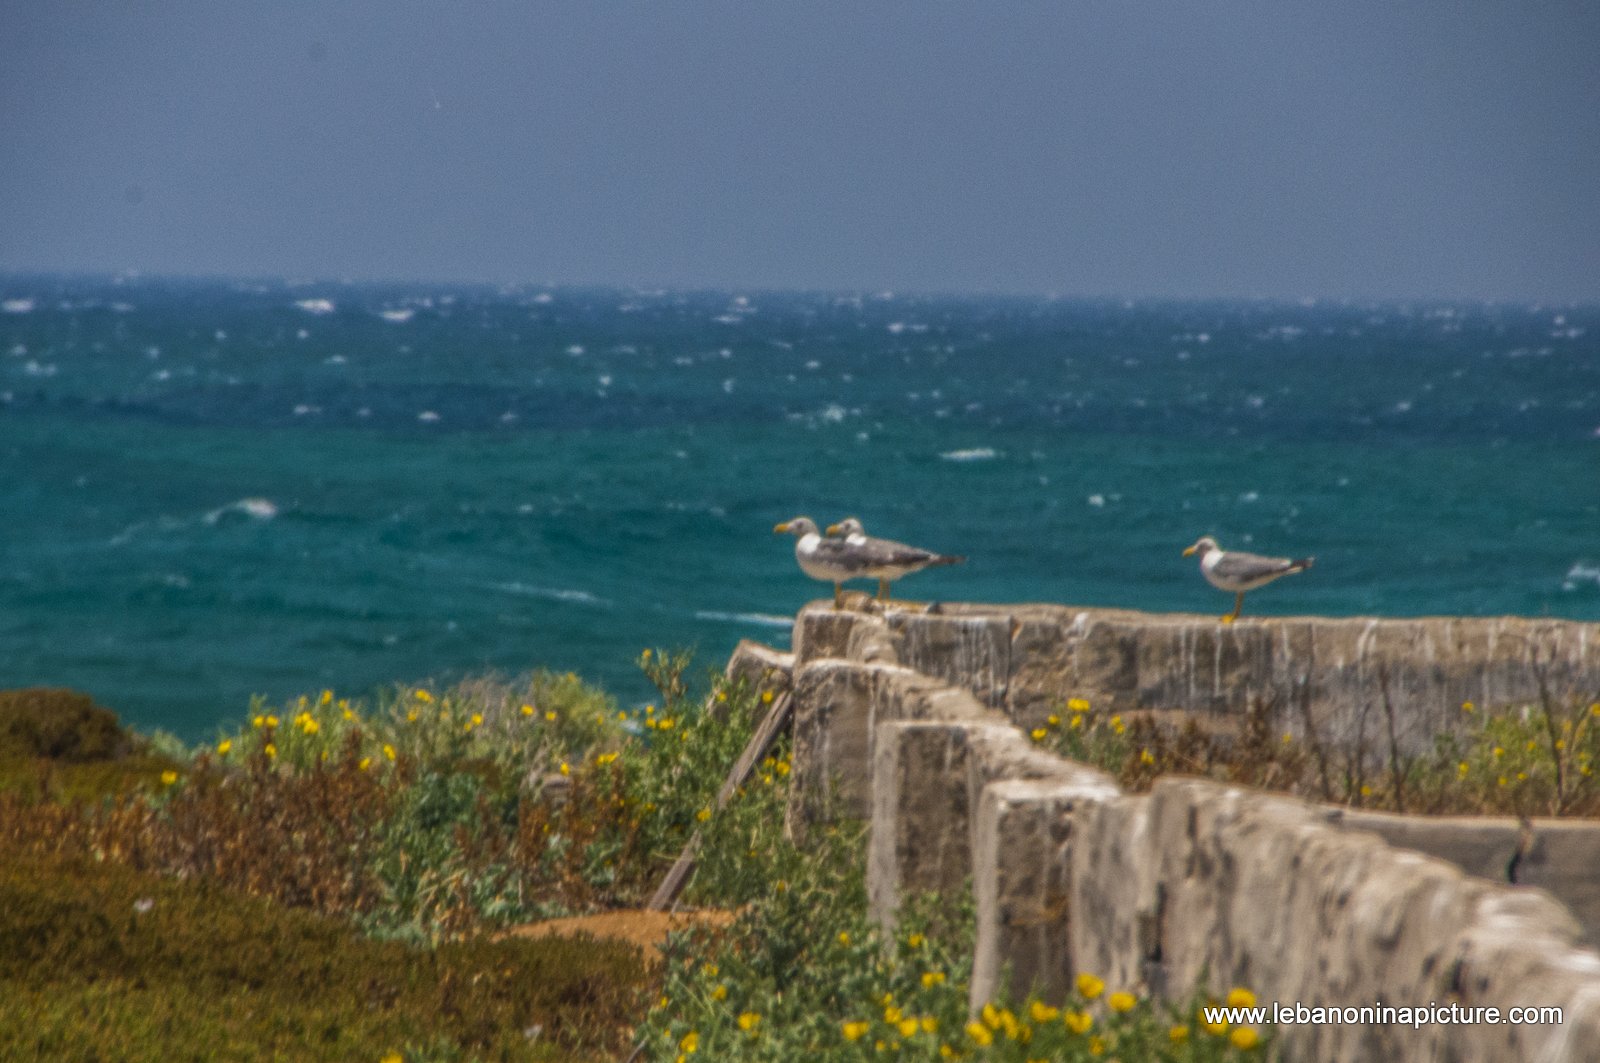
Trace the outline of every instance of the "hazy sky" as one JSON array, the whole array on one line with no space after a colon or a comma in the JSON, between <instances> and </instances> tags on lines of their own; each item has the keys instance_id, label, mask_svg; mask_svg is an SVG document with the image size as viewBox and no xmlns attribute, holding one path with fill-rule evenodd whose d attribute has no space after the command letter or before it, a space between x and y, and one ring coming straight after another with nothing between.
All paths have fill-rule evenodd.
<instances>
[{"instance_id":1,"label":"hazy sky","mask_svg":"<svg viewBox=\"0 0 1600 1063\"><path fill-rule=\"evenodd\" d=\"M1045 292L1086 295L1440 296L1600 300L1600 4L1587 0L986 0L961 3L785 0L524 2L11 0L0 7L0 270L135 270L158 273L702 286Z\"/></svg>"}]
</instances>

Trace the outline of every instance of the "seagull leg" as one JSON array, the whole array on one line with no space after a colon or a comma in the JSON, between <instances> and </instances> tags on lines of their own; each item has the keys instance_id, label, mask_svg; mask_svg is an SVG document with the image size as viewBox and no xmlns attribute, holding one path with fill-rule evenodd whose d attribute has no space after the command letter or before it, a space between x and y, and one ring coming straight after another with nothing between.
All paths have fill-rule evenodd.
<instances>
[{"instance_id":1,"label":"seagull leg","mask_svg":"<svg viewBox=\"0 0 1600 1063\"><path fill-rule=\"evenodd\" d=\"M890 580L880 577L878 582L879 586L878 599L881 601L887 601L889 597Z\"/></svg>"},{"instance_id":2,"label":"seagull leg","mask_svg":"<svg viewBox=\"0 0 1600 1063\"><path fill-rule=\"evenodd\" d=\"M1224 624L1232 624L1238 617L1242 609L1242 604L1244 596L1243 592L1237 592L1236 597L1235 608L1231 614L1225 616L1220 620Z\"/></svg>"},{"instance_id":3,"label":"seagull leg","mask_svg":"<svg viewBox=\"0 0 1600 1063\"><path fill-rule=\"evenodd\" d=\"M834 581L834 608L837 610L843 607L843 591L841 582Z\"/></svg>"}]
</instances>

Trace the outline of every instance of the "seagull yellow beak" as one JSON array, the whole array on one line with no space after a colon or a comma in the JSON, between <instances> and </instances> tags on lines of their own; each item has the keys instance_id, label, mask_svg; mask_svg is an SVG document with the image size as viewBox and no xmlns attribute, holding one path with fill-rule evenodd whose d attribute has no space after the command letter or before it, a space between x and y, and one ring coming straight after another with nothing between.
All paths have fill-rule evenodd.
<instances>
[{"instance_id":1,"label":"seagull yellow beak","mask_svg":"<svg viewBox=\"0 0 1600 1063\"><path fill-rule=\"evenodd\" d=\"M839 531L839 524L830 524L825 530L825 534L831 536L835 534Z\"/></svg>"},{"instance_id":2,"label":"seagull yellow beak","mask_svg":"<svg viewBox=\"0 0 1600 1063\"><path fill-rule=\"evenodd\" d=\"M775 525L773 529L774 533L785 533L789 531L790 526L789 522L783 522Z\"/></svg>"},{"instance_id":3,"label":"seagull yellow beak","mask_svg":"<svg viewBox=\"0 0 1600 1063\"><path fill-rule=\"evenodd\" d=\"M1182 555L1186 557L1191 556L1196 552L1196 546L1193 545L1183 550Z\"/></svg>"}]
</instances>

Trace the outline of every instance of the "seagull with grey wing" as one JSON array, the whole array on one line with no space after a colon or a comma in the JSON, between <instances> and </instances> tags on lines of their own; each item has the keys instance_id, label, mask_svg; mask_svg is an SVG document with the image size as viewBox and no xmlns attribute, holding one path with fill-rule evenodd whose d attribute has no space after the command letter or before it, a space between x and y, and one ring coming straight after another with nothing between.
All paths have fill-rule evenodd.
<instances>
[{"instance_id":1,"label":"seagull with grey wing","mask_svg":"<svg viewBox=\"0 0 1600 1063\"><path fill-rule=\"evenodd\" d=\"M964 562L965 557L939 554L925 549L867 535L861 522L853 516L826 528L830 540L843 542L858 552L864 567L863 574L877 578L879 582L878 600L888 600L892 581L927 568Z\"/></svg>"},{"instance_id":2,"label":"seagull with grey wing","mask_svg":"<svg viewBox=\"0 0 1600 1063\"><path fill-rule=\"evenodd\" d=\"M825 538L819 533L817 526L809 517L798 516L774 526L774 532L791 534L796 537L795 550L796 560L804 573L811 578L832 583L834 587L834 603L836 610L842 606L843 581L870 576L863 551L843 539Z\"/></svg>"},{"instance_id":3,"label":"seagull with grey wing","mask_svg":"<svg viewBox=\"0 0 1600 1063\"><path fill-rule=\"evenodd\" d=\"M1302 571L1313 566L1314 558L1289 559L1268 557L1237 551L1224 551L1212 537L1205 536L1183 551L1185 557L1199 554L1201 571L1207 581L1219 589L1236 593L1234 612L1221 618L1223 624L1231 624L1241 613L1244 593L1265 585L1282 576Z\"/></svg>"}]
</instances>

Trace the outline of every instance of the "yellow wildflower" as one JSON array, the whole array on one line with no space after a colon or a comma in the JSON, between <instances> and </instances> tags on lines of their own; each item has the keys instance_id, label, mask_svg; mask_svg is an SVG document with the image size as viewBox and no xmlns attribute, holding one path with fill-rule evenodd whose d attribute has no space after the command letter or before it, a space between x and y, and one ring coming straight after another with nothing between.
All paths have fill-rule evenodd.
<instances>
[{"instance_id":1,"label":"yellow wildflower","mask_svg":"<svg viewBox=\"0 0 1600 1063\"><path fill-rule=\"evenodd\" d=\"M545 710L544 717L547 722L553 722L557 720L557 713L553 710Z\"/></svg>"},{"instance_id":2,"label":"yellow wildflower","mask_svg":"<svg viewBox=\"0 0 1600 1063\"><path fill-rule=\"evenodd\" d=\"M1050 714L1046 720L1047 726L1054 727L1059 725L1061 721L1059 715L1055 714Z\"/></svg>"},{"instance_id":3,"label":"yellow wildflower","mask_svg":"<svg viewBox=\"0 0 1600 1063\"><path fill-rule=\"evenodd\" d=\"M1259 1044L1260 1038L1258 1033L1254 1028L1247 1026L1242 1026L1234 1029L1230 1036L1230 1040L1237 1049L1247 1051L1254 1048Z\"/></svg>"},{"instance_id":4,"label":"yellow wildflower","mask_svg":"<svg viewBox=\"0 0 1600 1063\"><path fill-rule=\"evenodd\" d=\"M1140 763L1147 765L1155 764L1155 758L1148 748L1142 748L1140 754Z\"/></svg>"},{"instance_id":5,"label":"yellow wildflower","mask_svg":"<svg viewBox=\"0 0 1600 1063\"><path fill-rule=\"evenodd\" d=\"M680 1040L679 1045L680 1051L686 1054L692 1054L698 1051L698 1032L691 1030Z\"/></svg>"},{"instance_id":6,"label":"yellow wildflower","mask_svg":"<svg viewBox=\"0 0 1600 1063\"><path fill-rule=\"evenodd\" d=\"M365 757L359 762L358 766L360 770L365 771L370 768L371 761L371 757Z\"/></svg>"},{"instance_id":7,"label":"yellow wildflower","mask_svg":"<svg viewBox=\"0 0 1600 1063\"><path fill-rule=\"evenodd\" d=\"M712 816L711 809L707 807L699 810L696 814L696 819L701 822L707 822Z\"/></svg>"},{"instance_id":8,"label":"yellow wildflower","mask_svg":"<svg viewBox=\"0 0 1600 1063\"><path fill-rule=\"evenodd\" d=\"M846 1040L854 1042L866 1034L870 1028L869 1023L862 1021L847 1021L842 1024L842 1033Z\"/></svg>"},{"instance_id":9,"label":"yellow wildflower","mask_svg":"<svg viewBox=\"0 0 1600 1063\"><path fill-rule=\"evenodd\" d=\"M1104 1040L1097 1036L1091 1038L1088 1045L1088 1049L1090 1054L1097 1057L1103 1054L1106 1048Z\"/></svg>"},{"instance_id":10,"label":"yellow wildflower","mask_svg":"<svg viewBox=\"0 0 1600 1063\"><path fill-rule=\"evenodd\" d=\"M1218 1014L1215 1019L1208 1018L1203 1010L1197 1016L1208 1031L1217 1036L1221 1036L1227 1031L1229 1024L1227 1019Z\"/></svg>"},{"instance_id":11,"label":"yellow wildflower","mask_svg":"<svg viewBox=\"0 0 1600 1063\"><path fill-rule=\"evenodd\" d=\"M1036 1000L1031 1003L1029 1010L1029 1016L1036 1023L1044 1023L1053 1021L1060 1016L1060 1009L1046 1004L1041 1001Z\"/></svg>"},{"instance_id":12,"label":"yellow wildflower","mask_svg":"<svg viewBox=\"0 0 1600 1063\"><path fill-rule=\"evenodd\" d=\"M1063 1020L1065 1025L1072 1033L1080 1035L1088 1032L1093 1027L1093 1016L1086 1011L1074 1010L1069 1010L1064 1013Z\"/></svg>"},{"instance_id":13,"label":"yellow wildflower","mask_svg":"<svg viewBox=\"0 0 1600 1063\"><path fill-rule=\"evenodd\" d=\"M570 765L564 760L559 763L558 771L561 775L565 776L570 774Z\"/></svg>"},{"instance_id":14,"label":"yellow wildflower","mask_svg":"<svg viewBox=\"0 0 1600 1063\"><path fill-rule=\"evenodd\" d=\"M774 699L774 693L770 690L764 690L761 695L761 700L763 704L770 705Z\"/></svg>"},{"instance_id":15,"label":"yellow wildflower","mask_svg":"<svg viewBox=\"0 0 1600 1063\"><path fill-rule=\"evenodd\" d=\"M925 940L924 934L919 933L912 933L908 937L906 942L907 946L914 949L922 946Z\"/></svg>"},{"instance_id":16,"label":"yellow wildflower","mask_svg":"<svg viewBox=\"0 0 1600 1063\"><path fill-rule=\"evenodd\" d=\"M265 726L266 720L266 716L258 714L252 718L252 727L259 729Z\"/></svg>"},{"instance_id":17,"label":"yellow wildflower","mask_svg":"<svg viewBox=\"0 0 1600 1063\"><path fill-rule=\"evenodd\" d=\"M1469 767L1468 762L1463 761L1458 764L1458 777L1465 778L1469 773Z\"/></svg>"},{"instance_id":18,"label":"yellow wildflower","mask_svg":"<svg viewBox=\"0 0 1600 1063\"><path fill-rule=\"evenodd\" d=\"M396 751L392 745L386 743L382 745L382 752L386 759L393 761L396 759Z\"/></svg>"},{"instance_id":19,"label":"yellow wildflower","mask_svg":"<svg viewBox=\"0 0 1600 1063\"><path fill-rule=\"evenodd\" d=\"M525 717L532 717L535 713L535 708L530 704L523 704L520 708L520 714Z\"/></svg>"},{"instance_id":20,"label":"yellow wildflower","mask_svg":"<svg viewBox=\"0 0 1600 1063\"><path fill-rule=\"evenodd\" d=\"M901 1037L909 1039L917 1033L919 1029L919 1023L917 1019L908 1017L901 1020L896 1027Z\"/></svg>"},{"instance_id":21,"label":"yellow wildflower","mask_svg":"<svg viewBox=\"0 0 1600 1063\"><path fill-rule=\"evenodd\" d=\"M381 1058L380 1063L404 1063L403 1057L400 1052L391 1051Z\"/></svg>"},{"instance_id":22,"label":"yellow wildflower","mask_svg":"<svg viewBox=\"0 0 1600 1063\"><path fill-rule=\"evenodd\" d=\"M760 1019L759 1014L747 1011L739 1015L737 1019L738 1026L742 1031L749 1032L753 1032L759 1023Z\"/></svg>"},{"instance_id":23,"label":"yellow wildflower","mask_svg":"<svg viewBox=\"0 0 1600 1063\"><path fill-rule=\"evenodd\" d=\"M927 971L921 977L921 982L924 988L930 988L935 985L943 984L946 980L946 975L941 971Z\"/></svg>"},{"instance_id":24,"label":"yellow wildflower","mask_svg":"<svg viewBox=\"0 0 1600 1063\"><path fill-rule=\"evenodd\" d=\"M1248 989L1243 987L1235 987L1228 994L1226 1000L1228 1006L1235 1008L1250 1008L1256 1006L1256 995Z\"/></svg>"},{"instance_id":25,"label":"yellow wildflower","mask_svg":"<svg viewBox=\"0 0 1600 1063\"><path fill-rule=\"evenodd\" d=\"M728 994L728 990L726 984L718 984L711 992L712 999L719 1002L725 1000Z\"/></svg>"},{"instance_id":26,"label":"yellow wildflower","mask_svg":"<svg viewBox=\"0 0 1600 1063\"><path fill-rule=\"evenodd\" d=\"M1136 1005L1137 1001L1133 994L1123 991L1118 991L1110 994L1107 999L1108 1006L1112 1011L1121 1013L1132 1010Z\"/></svg>"},{"instance_id":27,"label":"yellow wildflower","mask_svg":"<svg viewBox=\"0 0 1600 1063\"><path fill-rule=\"evenodd\" d=\"M884 1021L890 1024L894 1024L899 1022L903 1014L900 1008L894 1005L890 1005L884 1008Z\"/></svg>"},{"instance_id":28,"label":"yellow wildflower","mask_svg":"<svg viewBox=\"0 0 1600 1063\"><path fill-rule=\"evenodd\" d=\"M974 1042L981 1046L987 1046L993 1044L993 1035L989 1027L980 1022L969 1022L965 1029L968 1035Z\"/></svg>"},{"instance_id":29,"label":"yellow wildflower","mask_svg":"<svg viewBox=\"0 0 1600 1063\"><path fill-rule=\"evenodd\" d=\"M266 727L276 728L279 724L279 720L275 715L269 714L265 718Z\"/></svg>"},{"instance_id":30,"label":"yellow wildflower","mask_svg":"<svg viewBox=\"0 0 1600 1063\"><path fill-rule=\"evenodd\" d=\"M1068 700L1067 707L1072 712L1086 712L1090 709L1090 704L1087 700L1080 698L1073 698Z\"/></svg>"},{"instance_id":31,"label":"yellow wildflower","mask_svg":"<svg viewBox=\"0 0 1600 1063\"><path fill-rule=\"evenodd\" d=\"M1036 742L1040 742L1047 737L1047 730L1044 728L1035 728L1030 733L1031 739Z\"/></svg>"},{"instance_id":32,"label":"yellow wildflower","mask_svg":"<svg viewBox=\"0 0 1600 1063\"><path fill-rule=\"evenodd\" d=\"M174 785L178 780L179 776L177 772L173 770L167 770L162 772L160 778L163 785L168 786Z\"/></svg>"},{"instance_id":33,"label":"yellow wildflower","mask_svg":"<svg viewBox=\"0 0 1600 1063\"><path fill-rule=\"evenodd\" d=\"M322 707L331 704L334 700L334 695L331 690L325 689L322 693L319 703Z\"/></svg>"},{"instance_id":34,"label":"yellow wildflower","mask_svg":"<svg viewBox=\"0 0 1600 1063\"><path fill-rule=\"evenodd\" d=\"M309 735L317 734L320 730L320 725L317 720L308 716L301 725L304 734Z\"/></svg>"},{"instance_id":35,"label":"yellow wildflower","mask_svg":"<svg viewBox=\"0 0 1600 1063\"><path fill-rule=\"evenodd\" d=\"M429 691L423 688L419 688L414 691L415 699L426 704L433 702L433 697Z\"/></svg>"},{"instance_id":36,"label":"yellow wildflower","mask_svg":"<svg viewBox=\"0 0 1600 1063\"><path fill-rule=\"evenodd\" d=\"M1473 712L1475 707L1473 702L1469 700L1470 701L1464 701L1461 706L1461 710L1466 713L1470 713Z\"/></svg>"},{"instance_id":37,"label":"yellow wildflower","mask_svg":"<svg viewBox=\"0 0 1600 1063\"><path fill-rule=\"evenodd\" d=\"M277 749L274 743L269 743L264 746L263 752L269 759L277 757Z\"/></svg>"},{"instance_id":38,"label":"yellow wildflower","mask_svg":"<svg viewBox=\"0 0 1600 1063\"><path fill-rule=\"evenodd\" d=\"M1186 1025L1174 1025L1169 1029L1168 1034L1169 1040L1175 1044L1181 1044L1187 1041L1190 1035L1190 1028Z\"/></svg>"},{"instance_id":39,"label":"yellow wildflower","mask_svg":"<svg viewBox=\"0 0 1600 1063\"><path fill-rule=\"evenodd\" d=\"M848 946L851 940L850 935L847 931L841 931L838 935L838 940L841 945Z\"/></svg>"},{"instance_id":40,"label":"yellow wildflower","mask_svg":"<svg viewBox=\"0 0 1600 1063\"><path fill-rule=\"evenodd\" d=\"M1085 999L1092 1000L1097 998L1104 991L1105 985L1104 981L1090 973L1080 973L1077 978L1076 983L1078 991Z\"/></svg>"},{"instance_id":41,"label":"yellow wildflower","mask_svg":"<svg viewBox=\"0 0 1600 1063\"><path fill-rule=\"evenodd\" d=\"M218 743L217 748L218 754L224 756L228 754L231 749L231 740L225 739Z\"/></svg>"},{"instance_id":42,"label":"yellow wildflower","mask_svg":"<svg viewBox=\"0 0 1600 1063\"><path fill-rule=\"evenodd\" d=\"M938 1028L938 1020L935 1016L927 1015L920 1018L920 1024L922 1031L931 1034L937 1032Z\"/></svg>"}]
</instances>

